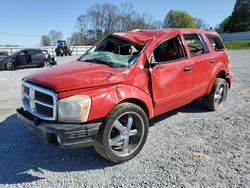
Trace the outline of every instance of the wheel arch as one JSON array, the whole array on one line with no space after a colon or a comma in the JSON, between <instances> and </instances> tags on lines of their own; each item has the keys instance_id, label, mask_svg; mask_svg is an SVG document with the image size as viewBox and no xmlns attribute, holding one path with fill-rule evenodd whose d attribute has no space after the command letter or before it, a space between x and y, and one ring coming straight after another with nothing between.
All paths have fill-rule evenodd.
<instances>
[{"instance_id":1,"label":"wheel arch","mask_svg":"<svg viewBox=\"0 0 250 188\"><path fill-rule=\"evenodd\" d=\"M212 73L212 77L211 81L210 81L206 91L206 94L210 93L211 90L216 79L217 78L222 78L226 80L230 89L231 85L231 82L229 78L227 78L228 74L228 72L226 68L225 64L221 63L218 63L216 67L214 68Z\"/></svg>"},{"instance_id":2,"label":"wheel arch","mask_svg":"<svg viewBox=\"0 0 250 188\"><path fill-rule=\"evenodd\" d=\"M136 98L128 98L123 100L119 103L119 104L127 102L130 103L134 104L138 106L143 109L143 110L146 114L149 119L150 117L150 113L148 108L144 101L141 100Z\"/></svg>"},{"instance_id":3,"label":"wheel arch","mask_svg":"<svg viewBox=\"0 0 250 188\"><path fill-rule=\"evenodd\" d=\"M92 105L89 116L89 120L93 120L105 117L116 105L126 102L129 102L139 106L140 107L144 110L148 118L151 119L154 115L154 111L152 99L150 95L140 89L133 86L125 85L119 85L121 86L117 86L106 94L102 94L106 96L104 97L97 97L100 96L101 95L95 95L98 96L93 98L92 99Z\"/></svg>"}]
</instances>

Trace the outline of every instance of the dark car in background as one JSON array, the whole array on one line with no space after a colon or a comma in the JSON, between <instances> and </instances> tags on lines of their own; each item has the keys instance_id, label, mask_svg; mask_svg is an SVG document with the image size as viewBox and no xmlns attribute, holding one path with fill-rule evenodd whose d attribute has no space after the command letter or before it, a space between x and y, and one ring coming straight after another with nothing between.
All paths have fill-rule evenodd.
<instances>
[{"instance_id":1,"label":"dark car in background","mask_svg":"<svg viewBox=\"0 0 250 188\"><path fill-rule=\"evenodd\" d=\"M8 52L6 51L0 51L0 57L3 57L8 56Z\"/></svg>"},{"instance_id":2,"label":"dark car in background","mask_svg":"<svg viewBox=\"0 0 250 188\"><path fill-rule=\"evenodd\" d=\"M30 67L49 67L53 65L56 65L57 63L54 57L51 57L47 50L35 49L26 49L16 52L9 56L0 57L0 70L13 70L17 68Z\"/></svg>"}]
</instances>

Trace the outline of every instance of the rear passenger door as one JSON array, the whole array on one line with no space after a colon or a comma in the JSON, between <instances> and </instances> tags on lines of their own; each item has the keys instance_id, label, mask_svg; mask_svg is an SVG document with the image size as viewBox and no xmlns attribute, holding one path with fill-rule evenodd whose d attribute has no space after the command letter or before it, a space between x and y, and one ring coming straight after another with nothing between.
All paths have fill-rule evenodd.
<instances>
[{"instance_id":1,"label":"rear passenger door","mask_svg":"<svg viewBox=\"0 0 250 188\"><path fill-rule=\"evenodd\" d=\"M228 56L227 51L226 51L224 46L219 36L214 35L210 34L206 34L206 36L210 44L213 51L213 59L214 63L213 64L213 68L218 62L227 63L229 61L228 58Z\"/></svg>"},{"instance_id":2,"label":"rear passenger door","mask_svg":"<svg viewBox=\"0 0 250 188\"><path fill-rule=\"evenodd\" d=\"M193 95L193 99L195 99L204 96L209 83L211 79L212 68L213 60L213 54L210 53L207 45L201 34L197 33L188 33L190 34L185 34L183 35L185 40L188 47L191 58L192 64L192 69L193 77L192 75Z\"/></svg>"},{"instance_id":3,"label":"rear passenger door","mask_svg":"<svg viewBox=\"0 0 250 188\"><path fill-rule=\"evenodd\" d=\"M151 57L151 62L152 64L150 70L151 74L152 92L154 102L155 106L155 116L166 112L188 103L192 100L192 69L191 71L192 63L188 59L184 50L184 47L181 41L179 36L175 36L175 37L165 40L156 46Z\"/></svg>"}]
</instances>

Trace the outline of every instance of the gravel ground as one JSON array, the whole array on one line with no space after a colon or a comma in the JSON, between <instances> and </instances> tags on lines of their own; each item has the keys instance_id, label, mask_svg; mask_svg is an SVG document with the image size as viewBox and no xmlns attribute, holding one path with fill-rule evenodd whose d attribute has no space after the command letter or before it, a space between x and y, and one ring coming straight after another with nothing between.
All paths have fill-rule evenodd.
<instances>
[{"instance_id":1,"label":"gravel ground","mask_svg":"<svg viewBox=\"0 0 250 188\"><path fill-rule=\"evenodd\" d=\"M39 140L37 136L22 126L15 113L15 109L20 106L20 81L23 76L39 69L25 69L13 71L4 71L0 72L0 171L0 187L126 187L250 187L250 61L250 51L230 51L232 67L235 77L233 85L224 108L217 112L207 112L201 108L201 102L197 101L171 112L167 113L152 120L152 126L149 131L148 139L143 149L137 157L124 164L114 165L100 157L92 147L74 150L62 150L53 145L48 145ZM76 57L64 57L59 59L60 63L67 62Z\"/></svg>"}]
</instances>

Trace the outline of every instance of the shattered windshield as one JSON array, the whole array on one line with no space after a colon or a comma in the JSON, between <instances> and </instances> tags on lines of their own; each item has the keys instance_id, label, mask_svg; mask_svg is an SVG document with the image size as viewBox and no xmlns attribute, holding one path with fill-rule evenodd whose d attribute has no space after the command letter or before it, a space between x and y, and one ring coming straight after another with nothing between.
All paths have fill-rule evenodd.
<instances>
[{"instance_id":1,"label":"shattered windshield","mask_svg":"<svg viewBox=\"0 0 250 188\"><path fill-rule=\"evenodd\" d=\"M110 36L105 39L98 44L83 55L77 60L85 62L90 62L102 64L105 64L112 67L128 67L134 64L143 48L143 46L139 46L128 41L112 36Z\"/></svg>"}]
</instances>

